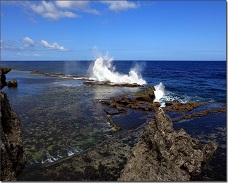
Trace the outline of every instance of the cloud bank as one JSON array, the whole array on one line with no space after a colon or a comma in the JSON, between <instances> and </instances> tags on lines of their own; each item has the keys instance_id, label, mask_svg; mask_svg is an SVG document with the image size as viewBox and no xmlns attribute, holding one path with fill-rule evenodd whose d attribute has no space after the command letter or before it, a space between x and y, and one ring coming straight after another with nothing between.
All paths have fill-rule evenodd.
<instances>
[{"instance_id":1,"label":"cloud bank","mask_svg":"<svg viewBox=\"0 0 228 183\"><path fill-rule=\"evenodd\" d=\"M103 3L107 4L109 9L110 10L116 12L122 11L130 9L134 9L139 8L139 4L134 3L136 2L131 2L124 0L122 1L104 1Z\"/></svg>"},{"instance_id":2,"label":"cloud bank","mask_svg":"<svg viewBox=\"0 0 228 183\"><path fill-rule=\"evenodd\" d=\"M66 17L67 18L75 18L79 17L78 15L72 12L68 11L62 11L57 8L53 2L49 2L43 1L38 5L30 3L29 5L32 10L36 13L41 15L42 17L54 20L58 20L58 19Z\"/></svg>"},{"instance_id":3,"label":"cloud bank","mask_svg":"<svg viewBox=\"0 0 228 183\"><path fill-rule=\"evenodd\" d=\"M65 51L69 50L61 46L56 42L55 42L51 44L44 40L42 40L39 42L37 42L30 38L26 36L21 39L21 41L15 41L11 40L5 41L1 40L1 49L5 50L14 51L25 51L34 50L32 51L38 50L36 51L49 50Z\"/></svg>"},{"instance_id":4,"label":"cloud bank","mask_svg":"<svg viewBox=\"0 0 228 183\"><path fill-rule=\"evenodd\" d=\"M107 5L108 9L109 10L115 12L125 11L129 9L136 9L140 7L140 4L135 2L125 0L101 1L103 0L97 1L93 1L93 2L85 0L83 1L61 1L58 0L54 1L48 1L36 2L28 1L24 2L24 7L29 10L38 14L44 18L51 20L58 20L62 18L77 18L81 17L78 13L80 12L89 13L97 15L101 14L102 9L98 10L99 9L92 8L92 4L98 4Z\"/></svg>"}]
</instances>

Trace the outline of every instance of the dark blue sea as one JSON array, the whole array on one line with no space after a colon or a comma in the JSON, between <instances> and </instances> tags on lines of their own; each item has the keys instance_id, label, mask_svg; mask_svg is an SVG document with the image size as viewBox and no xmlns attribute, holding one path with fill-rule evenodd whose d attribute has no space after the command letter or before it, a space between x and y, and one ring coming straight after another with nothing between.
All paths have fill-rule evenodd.
<instances>
[{"instance_id":1,"label":"dark blue sea","mask_svg":"<svg viewBox=\"0 0 228 183\"><path fill-rule=\"evenodd\" d=\"M15 89L6 87L3 89L7 94L14 110L18 113L21 119L23 128L25 149L29 160L27 167L35 167L43 163L51 163L59 159L81 153L87 149L95 146L113 135L109 125L107 124L105 114L101 105L97 101L101 99L106 99L110 97L139 90L141 88L108 87L106 86L92 86L84 85L82 80L78 80L68 77L53 77L42 74L33 74L29 71L37 70L47 73L59 73L67 75L90 77L90 74L92 61L12 61L0 63L0 67L10 67L14 69L7 74L7 80L18 79L19 86ZM113 61L113 65L118 73L127 74L136 65L140 65L140 73L142 77L148 84L157 85L162 82L165 87L165 99L182 102L197 101L207 103L208 108L212 108L226 102L226 61L220 61L136 61ZM183 128L193 137L197 138L204 143L210 140L214 141L219 144L216 157L210 166L213 171L218 170L220 172L213 175L213 180L226 180L226 113L220 113L216 114L210 114L204 117L179 122L174 124L175 129ZM126 130L137 127L146 122L145 118L141 118L142 114L138 113L133 116L115 119L112 121Z\"/></svg>"}]
</instances>

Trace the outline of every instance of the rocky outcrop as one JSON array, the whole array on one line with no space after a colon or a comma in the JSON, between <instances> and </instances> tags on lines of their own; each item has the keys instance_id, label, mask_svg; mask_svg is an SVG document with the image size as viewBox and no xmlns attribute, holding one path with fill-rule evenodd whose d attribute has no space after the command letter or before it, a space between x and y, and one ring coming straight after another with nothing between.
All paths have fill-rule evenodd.
<instances>
[{"instance_id":1,"label":"rocky outcrop","mask_svg":"<svg viewBox=\"0 0 228 183\"><path fill-rule=\"evenodd\" d=\"M166 111L175 112L188 112L193 110L201 106L203 106L203 104L198 102L189 102L185 103L175 102L166 102L166 106L165 109Z\"/></svg>"},{"instance_id":2,"label":"rocky outcrop","mask_svg":"<svg viewBox=\"0 0 228 183\"><path fill-rule=\"evenodd\" d=\"M0 131L1 135L1 143L0 141L1 147L1 181L9 181L16 180L19 173L22 169L26 162L26 160L25 155L23 150L22 131L20 125L20 120L18 116L12 109L7 98L7 96L2 90L0 95L1 99L1 115L0 113L1 121Z\"/></svg>"},{"instance_id":3,"label":"rocky outcrop","mask_svg":"<svg viewBox=\"0 0 228 183\"><path fill-rule=\"evenodd\" d=\"M18 81L15 79L11 80L13 81L8 81L7 84L8 87L11 87L16 88L18 85Z\"/></svg>"},{"instance_id":4,"label":"rocky outcrop","mask_svg":"<svg viewBox=\"0 0 228 183\"><path fill-rule=\"evenodd\" d=\"M1 76L1 89L5 87L6 86L7 86L6 78L6 74L11 71L11 68L0 68Z\"/></svg>"},{"instance_id":5,"label":"rocky outcrop","mask_svg":"<svg viewBox=\"0 0 228 183\"><path fill-rule=\"evenodd\" d=\"M178 131L174 131L172 121L170 117L166 115L164 111L160 107L154 117L153 121L149 122L144 131L142 137L136 145L132 148L130 156L127 163L120 176L119 181L188 181L193 176L200 173L202 164L206 162L212 158L215 151L217 147L215 143L210 142L207 144L202 144L197 140L192 138L182 129Z\"/></svg>"},{"instance_id":6,"label":"rocky outcrop","mask_svg":"<svg viewBox=\"0 0 228 183\"><path fill-rule=\"evenodd\" d=\"M14 87L14 88L18 86L18 83L16 79L11 80L13 81L8 81L7 83L6 78L6 74L11 71L11 68L2 68L0 69L1 75L1 89L2 89L6 86L10 87Z\"/></svg>"}]
</instances>

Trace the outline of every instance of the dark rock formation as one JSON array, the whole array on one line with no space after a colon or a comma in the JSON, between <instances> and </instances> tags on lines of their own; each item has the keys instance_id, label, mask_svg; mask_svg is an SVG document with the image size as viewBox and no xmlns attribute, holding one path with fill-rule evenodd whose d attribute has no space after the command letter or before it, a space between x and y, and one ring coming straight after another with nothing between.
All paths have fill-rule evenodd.
<instances>
[{"instance_id":1,"label":"dark rock formation","mask_svg":"<svg viewBox=\"0 0 228 183\"><path fill-rule=\"evenodd\" d=\"M191 111L196 108L202 106L203 106L203 104L198 102L189 102L185 103L175 102L166 102L166 106L165 109L166 111L175 112L186 112Z\"/></svg>"},{"instance_id":2,"label":"dark rock formation","mask_svg":"<svg viewBox=\"0 0 228 183\"><path fill-rule=\"evenodd\" d=\"M10 69L12 68L2 68L0 69L1 75L1 89L5 87L6 85L7 87L6 76L5 75L12 70Z\"/></svg>"},{"instance_id":3,"label":"dark rock formation","mask_svg":"<svg viewBox=\"0 0 228 183\"><path fill-rule=\"evenodd\" d=\"M18 83L16 79L11 80L13 81L8 81L7 84L8 87L17 87L18 85Z\"/></svg>"},{"instance_id":4,"label":"dark rock formation","mask_svg":"<svg viewBox=\"0 0 228 183\"><path fill-rule=\"evenodd\" d=\"M13 81L8 81L7 83L6 78L6 74L11 71L11 68L2 68L0 69L1 73L1 89L5 87L5 86L12 87L17 87L18 85L18 83L16 79L11 80Z\"/></svg>"},{"instance_id":5,"label":"dark rock formation","mask_svg":"<svg viewBox=\"0 0 228 183\"><path fill-rule=\"evenodd\" d=\"M170 117L166 115L164 111L160 107L154 117L153 121L149 122L149 124L145 129L142 136L141 140L132 148L130 157L118 180L123 181L186 181L190 180L190 177L196 174L199 174L201 170L201 165L211 159L217 147L214 143L210 142L207 144L200 144L197 140L192 138L182 129L178 131L174 131L172 121Z\"/></svg>"},{"instance_id":6,"label":"dark rock formation","mask_svg":"<svg viewBox=\"0 0 228 183\"><path fill-rule=\"evenodd\" d=\"M1 115L0 113L1 121L0 131L1 133L1 181L9 181L16 180L19 173L22 169L26 162L26 160L25 155L23 150L22 131L20 125L20 120L18 116L12 109L7 98L7 96L2 90L0 95L1 101Z\"/></svg>"}]
</instances>

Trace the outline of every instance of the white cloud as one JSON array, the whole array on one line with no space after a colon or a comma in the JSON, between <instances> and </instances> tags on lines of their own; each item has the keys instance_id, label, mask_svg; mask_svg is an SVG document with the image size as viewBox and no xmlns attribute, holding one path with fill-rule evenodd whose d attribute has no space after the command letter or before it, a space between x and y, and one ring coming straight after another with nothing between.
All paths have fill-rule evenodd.
<instances>
[{"instance_id":1,"label":"white cloud","mask_svg":"<svg viewBox=\"0 0 228 183\"><path fill-rule=\"evenodd\" d=\"M68 11L62 11L57 8L53 2L49 2L43 1L38 5L32 4L30 2L30 8L35 12L38 14L39 14L45 18L52 19L52 20L56 20L64 17L69 18L75 18L79 17L78 15L72 12Z\"/></svg>"},{"instance_id":2,"label":"white cloud","mask_svg":"<svg viewBox=\"0 0 228 183\"><path fill-rule=\"evenodd\" d=\"M56 6L60 7L58 8L70 9L74 9L72 10L87 12L87 13L100 14L98 10L94 9L93 10L90 6L90 1L57 1L55 2Z\"/></svg>"},{"instance_id":3,"label":"white cloud","mask_svg":"<svg viewBox=\"0 0 228 183\"><path fill-rule=\"evenodd\" d=\"M125 10L130 9L135 9L139 7L139 4L134 3L136 2L131 2L124 0L120 1L103 1L105 2L102 2L106 4L110 6L108 7L111 11L115 11L116 12Z\"/></svg>"},{"instance_id":4,"label":"white cloud","mask_svg":"<svg viewBox=\"0 0 228 183\"><path fill-rule=\"evenodd\" d=\"M58 43L54 42L53 44L49 44L47 41L43 40L42 39L40 43L42 43L40 44L49 49L59 50L62 51L66 51L67 49L62 46L59 46Z\"/></svg>"},{"instance_id":5,"label":"white cloud","mask_svg":"<svg viewBox=\"0 0 228 183\"><path fill-rule=\"evenodd\" d=\"M34 42L31 38L27 37L23 37L23 42L26 44L23 44L27 47L35 45L34 44Z\"/></svg>"}]
</instances>

